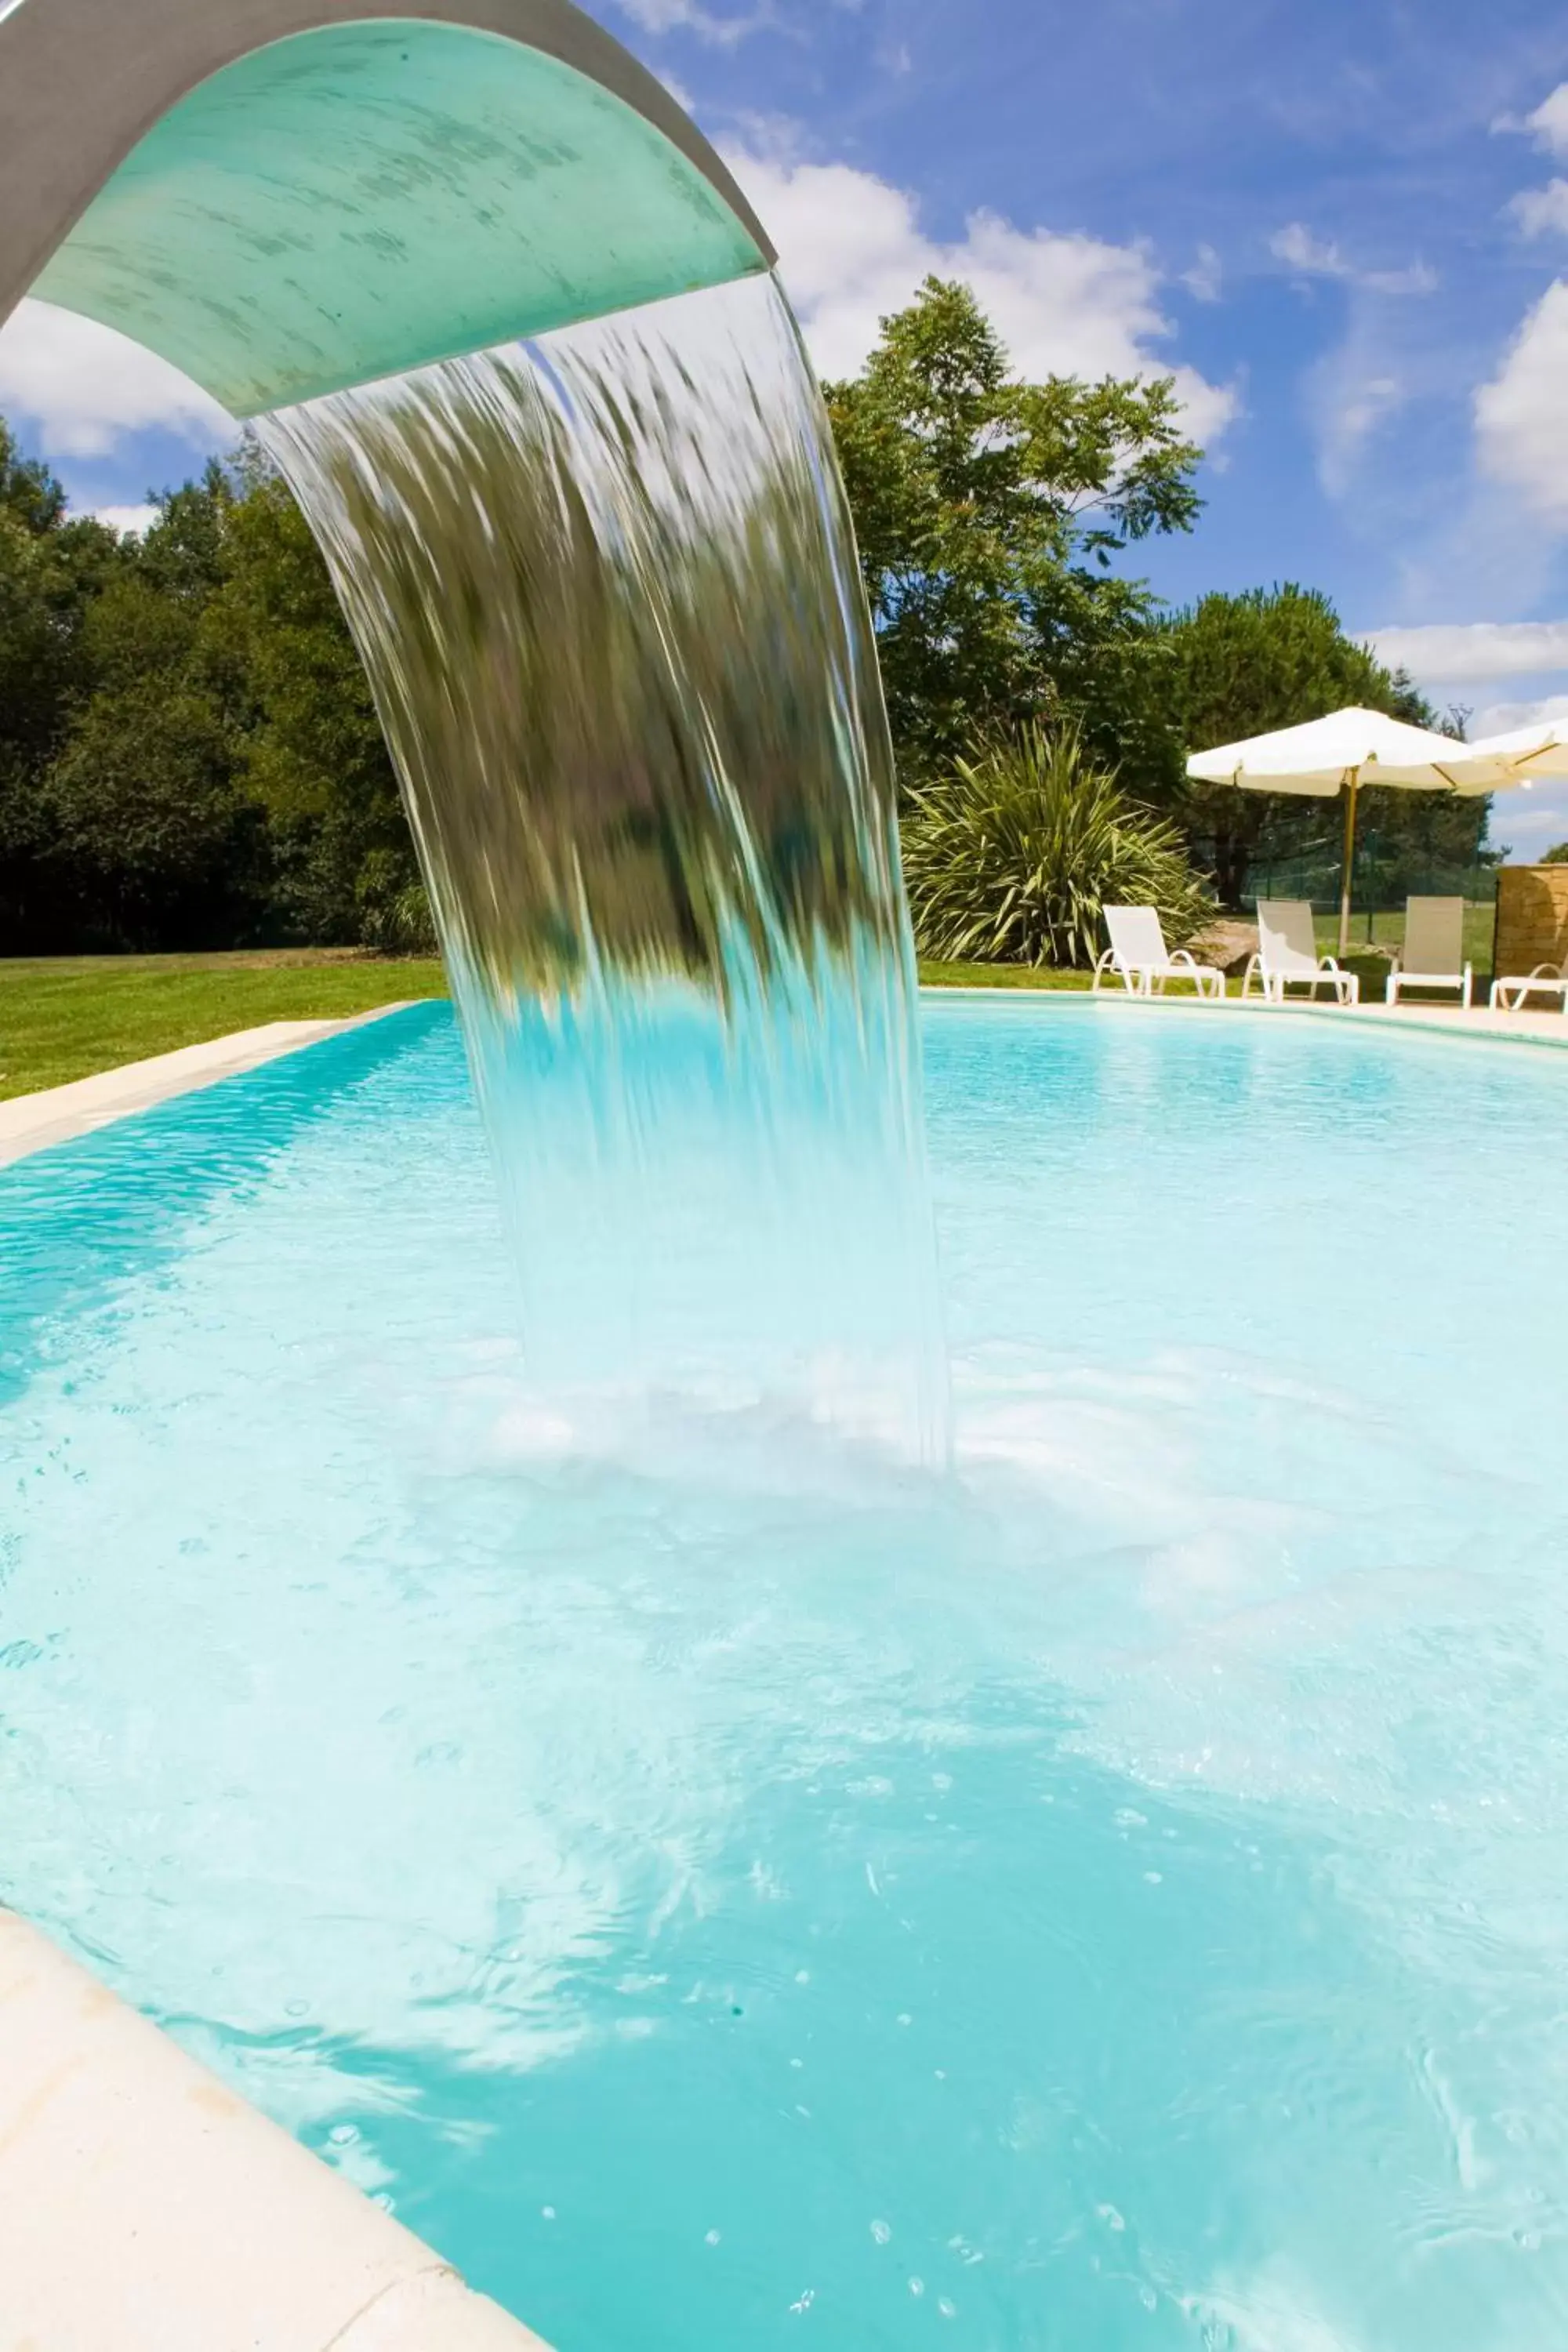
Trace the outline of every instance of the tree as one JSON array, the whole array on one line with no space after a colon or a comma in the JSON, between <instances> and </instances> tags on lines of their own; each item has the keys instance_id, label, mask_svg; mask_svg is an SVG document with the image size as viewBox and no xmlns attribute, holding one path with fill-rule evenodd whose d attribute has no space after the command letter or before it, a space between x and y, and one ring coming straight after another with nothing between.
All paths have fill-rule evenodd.
<instances>
[{"instance_id":1,"label":"tree","mask_svg":"<svg viewBox=\"0 0 1568 2352\"><path fill-rule=\"evenodd\" d=\"M140 540L68 515L63 489L45 466L24 457L0 421L0 938L15 948L218 946L289 937L400 947L433 945L410 836L368 688L320 553L290 494L253 447L160 499L155 522Z\"/></svg>"},{"instance_id":2,"label":"tree","mask_svg":"<svg viewBox=\"0 0 1568 2352\"><path fill-rule=\"evenodd\" d=\"M1124 903L1153 906L1173 945L1191 937L1211 908L1189 866L1178 827L1131 803L1118 788L1113 772L1087 755L1076 731L1066 725L1050 733L1032 726L971 760L959 759L936 782L915 788L901 828L906 880L916 938L923 953L941 959L1069 965L1092 963L1098 952L1103 905Z\"/></svg>"},{"instance_id":3,"label":"tree","mask_svg":"<svg viewBox=\"0 0 1568 2352\"><path fill-rule=\"evenodd\" d=\"M1374 709L1426 728L1440 723L1405 674L1386 668L1367 647L1347 637L1332 603L1318 591L1287 583L1233 594L1215 593L1167 618L1161 628L1169 656L1163 681L1177 741L1185 752L1306 721L1351 705ZM1212 869L1222 902L1238 905L1254 862L1266 851L1277 859L1300 855L1321 840L1326 858L1338 855L1338 805L1205 783L1186 786L1182 814L1201 862ZM1363 835L1416 866L1464 867L1476 864L1490 803L1373 789L1363 798Z\"/></svg>"},{"instance_id":4,"label":"tree","mask_svg":"<svg viewBox=\"0 0 1568 2352\"><path fill-rule=\"evenodd\" d=\"M929 780L976 740L1033 721L1075 718L1091 747L1141 772L1159 755L1142 734L1164 725L1141 676L1157 645L1148 589L1115 568L1117 557L1151 534L1190 529L1202 505L1192 480L1202 452L1183 435L1173 382L1052 377L1033 384L1013 375L1005 348L967 287L929 277L910 307L883 320L880 339L859 379L825 387L873 617L895 746L907 781Z\"/></svg>"},{"instance_id":5,"label":"tree","mask_svg":"<svg viewBox=\"0 0 1568 2352\"><path fill-rule=\"evenodd\" d=\"M121 550L114 534L90 519L67 520L65 491L46 467L22 457L4 421L0 418L0 936L13 948L51 944L68 918L71 884L52 857L53 834L38 782L65 736L74 698L83 690L90 665L84 645L84 622L89 603L119 569Z\"/></svg>"},{"instance_id":6,"label":"tree","mask_svg":"<svg viewBox=\"0 0 1568 2352\"><path fill-rule=\"evenodd\" d=\"M248 788L267 813L276 861L273 903L287 929L311 940L395 947L430 943L412 840L367 681L318 547L289 488L252 444L241 452L225 550L224 577L205 616L204 638L213 661L226 654L240 666L246 703L238 757Z\"/></svg>"},{"instance_id":7,"label":"tree","mask_svg":"<svg viewBox=\"0 0 1568 2352\"><path fill-rule=\"evenodd\" d=\"M258 813L247 793L237 752L241 684L231 660L214 661L204 638L204 623L222 572L234 487L216 464L203 478L163 499L158 520L86 605L80 624L84 672L63 740L41 781L40 800L52 836L51 858L69 883L89 936L95 943L123 947L213 947L255 936L263 926L268 867Z\"/></svg>"},{"instance_id":8,"label":"tree","mask_svg":"<svg viewBox=\"0 0 1568 2352\"><path fill-rule=\"evenodd\" d=\"M36 538L59 528L65 518L67 503L63 487L42 461L24 458L5 420L0 416L0 509Z\"/></svg>"}]
</instances>

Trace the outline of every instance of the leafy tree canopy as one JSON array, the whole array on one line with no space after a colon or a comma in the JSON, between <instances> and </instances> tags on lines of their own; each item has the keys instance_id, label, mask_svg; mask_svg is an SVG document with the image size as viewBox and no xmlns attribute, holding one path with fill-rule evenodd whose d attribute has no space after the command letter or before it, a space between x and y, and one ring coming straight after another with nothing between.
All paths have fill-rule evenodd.
<instances>
[{"instance_id":1,"label":"leafy tree canopy","mask_svg":"<svg viewBox=\"0 0 1568 2352\"><path fill-rule=\"evenodd\" d=\"M267 939L428 945L414 854L367 686L315 544L291 497L252 448L164 497L145 536L122 539L92 520L69 520L62 488L45 467L24 458L0 422L0 931L12 947L223 946Z\"/></svg>"},{"instance_id":2,"label":"leafy tree canopy","mask_svg":"<svg viewBox=\"0 0 1568 2352\"><path fill-rule=\"evenodd\" d=\"M1091 742L1126 757L1128 729L1152 703L1131 678L1150 652L1153 604L1144 584L1116 569L1116 558L1150 534L1191 529L1202 505L1192 479L1202 453L1184 434L1172 381L1017 379L1001 341L967 287L931 277L910 307L888 319L861 377L826 387L878 637L894 741L907 779L929 776L980 739L1066 711L1077 715Z\"/></svg>"}]
</instances>

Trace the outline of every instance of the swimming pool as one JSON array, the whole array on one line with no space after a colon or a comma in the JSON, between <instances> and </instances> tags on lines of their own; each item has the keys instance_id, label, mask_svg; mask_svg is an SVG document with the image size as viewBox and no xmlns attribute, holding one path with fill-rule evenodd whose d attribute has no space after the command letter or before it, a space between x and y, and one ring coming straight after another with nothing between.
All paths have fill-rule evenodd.
<instances>
[{"instance_id":1,"label":"swimming pool","mask_svg":"<svg viewBox=\"0 0 1568 2352\"><path fill-rule=\"evenodd\" d=\"M561 1414L524 1378L494 1193L450 1014L417 1009L1 1173L0 1890L567 2352L937 2344L1049 2352L1540 2352L1568 2322L1568 2056L1561 2014L1568 1954L1568 1527L1561 1409L1568 1269L1554 1220L1568 1128L1568 1061L1318 1021L1069 1003L926 1001L929 1127L955 1392L956 1469L943 1480L774 1412Z\"/></svg>"}]
</instances>

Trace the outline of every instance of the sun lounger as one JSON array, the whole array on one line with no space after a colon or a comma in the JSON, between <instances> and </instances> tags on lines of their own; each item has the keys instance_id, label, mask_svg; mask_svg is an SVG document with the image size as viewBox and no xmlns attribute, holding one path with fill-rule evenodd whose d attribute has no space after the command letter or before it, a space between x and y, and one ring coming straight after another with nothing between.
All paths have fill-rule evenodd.
<instances>
[{"instance_id":1,"label":"sun lounger","mask_svg":"<svg viewBox=\"0 0 1568 2352\"><path fill-rule=\"evenodd\" d=\"M1406 903L1405 944L1385 984L1385 1003L1395 1005L1402 990L1457 990L1466 1010L1471 1004L1473 967L1463 960L1463 898L1411 897Z\"/></svg>"},{"instance_id":2,"label":"sun lounger","mask_svg":"<svg viewBox=\"0 0 1568 2352\"><path fill-rule=\"evenodd\" d=\"M1218 969L1199 964L1187 950L1167 950L1157 909L1150 907L1106 907L1102 909L1110 943L1095 966L1093 989L1097 993L1106 978L1119 978L1129 993L1148 997L1172 978L1190 982L1200 996L1224 997L1226 978Z\"/></svg>"},{"instance_id":3,"label":"sun lounger","mask_svg":"<svg viewBox=\"0 0 1568 2352\"><path fill-rule=\"evenodd\" d=\"M1544 962L1537 966L1527 975L1500 976L1492 981L1489 1000L1490 1010L1505 1012L1522 1010L1526 997L1532 992L1558 995L1564 1012L1568 1013L1568 957L1561 964ZM1510 993L1515 1001L1510 1007L1509 1000Z\"/></svg>"},{"instance_id":4,"label":"sun lounger","mask_svg":"<svg viewBox=\"0 0 1568 2352\"><path fill-rule=\"evenodd\" d=\"M1340 1006L1359 1004L1359 978L1344 971L1333 957L1318 955L1310 905L1307 902L1258 900L1257 908L1259 941L1258 952L1249 961L1243 981L1243 997L1249 995L1256 980L1267 1001L1282 1004L1288 988L1303 986L1315 997L1320 988L1331 988Z\"/></svg>"}]
</instances>

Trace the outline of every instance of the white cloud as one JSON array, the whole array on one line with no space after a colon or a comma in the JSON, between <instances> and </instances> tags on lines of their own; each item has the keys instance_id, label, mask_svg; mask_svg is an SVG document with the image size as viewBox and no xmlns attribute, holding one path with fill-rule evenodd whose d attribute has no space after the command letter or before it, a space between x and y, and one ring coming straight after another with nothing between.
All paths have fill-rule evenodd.
<instances>
[{"instance_id":1,"label":"white cloud","mask_svg":"<svg viewBox=\"0 0 1568 2352\"><path fill-rule=\"evenodd\" d=\"M1198 300L1207 303L1216 302L1221 299L1223 278L1220 256L1213 246L1204 243L1199 245L1194 265L1182 274L1181 281Z\"/></svg>"},{"instance_id":2,"label":"white cloud","mask_svg":"<svg viewBox=\"0 0 1568 2352\"><path fill-rule=\"evenodd\" d=\"M1328 496L1342 499L1352 488L1358 458L1380 425L1405 404L1408 393L1401 378L1387 372L1385 361L1366 370L1356 341L1317 370L1312 402L1318 447L1320 481Z\"/></svg>"},{"instance_id":3,"label":"white cloud","mask_svg":"<svg viewBox=\"0 0 1568 2352\"><path fill-rule=\"evenodd\" d=\"M1540 146L1557 155L1568 156L1568 81L1558 86L1525 121L1522 127L1533 136Z\"/></svg>"},{"instance_id":4,"label":"white cloud","mask_svg":"<svg viewBox=\"0 0 1568 2352\"><path fill-rule=\"evenodd\" d=\"M1545 188L1523 191L1512 199L1508 208L1527 236L1568 233L1568 181L1555 176Z\"/></svg>"},{"instance_id":5,"label":"white cloud","mask_svg":"<svg viewBox=\"0 0 1568 2352\"><path fill-rule=\"evenodd\" d=\"M1023 231L992 212L972 214L962 242L942 242L924 232L912 196L871 173L843 163L819 164L731 148L724 156L777 245L783 275L820 373L831 379L858 372L877 339L879 319L907 304L929 272L967 282L997 328L1016 366L1026 374L1174 375L1188 428L1202 441L1220 435L1237 411L1237 394L1152 349L1173 332L1158 304L1160 276L1147 248L1042 229Z\"/></svg>"},{"instance_id":6,"label":"white cloud","mask_svg":"<svg viewBox=\"0 0 1568 2352\"><path fill-rule=\"evenodd\" d=\"M1399 268L1366 267L1349 257L1336 241L1318 237L1304 223L1296 220L1273 232L1269 250L1300 284L1321 279L1342 287L1348 324L1343 341L1312 363L1304 381L1305 402L1317 451L1319 480L1329 498L1342 501L1364 477L1363 456L1382 427L1420 391L1419 336L1396 322L1389 303L1434 293L1439 282L1434 270L1419 260Z\"/></svg>"},{"instance_id":7,"label":"white cloud","mask_svg":"<svg viewBox=\"0 0 1568 2352\"><path fill-rule=\"evenodd\" d=\"M159 518L160 509L151 504L134 505L110 505L92 509L92 518L122 536L142 536Z\"/></svg>"},{"instance_id":8,"label":"white cloud","mask_svg":"<svg viewBox=\"0 0 1568 2352\"><path fill-rule=\"evenodd\" d=\"M1561 525L1568 522L1568 438L1563 421L1563 389L1568 361L1568 281L1555 280L1527 316L1493 379L1475 394L1475 422L1482 470L1526 495L1537 514Z\"/></svg>"},{"instance_id":9,"label":"white cloud","mask_svg":"<svg viewBox=\"0 0 1568 2352\"><path fill-rule=\"evenodd\" d=\"M166 361L114 331L70 311L28 298L0 329L0 410L28 421L50 457L106 457L126 435L156 427L169 431L205 449L221 446L235 438L234 422L212 397Z\"/></svg>"},{"instance_id":10,"label":"white cloud","mask_svg":"<svg viewBox=\"0 0 1568 2352\"><path fill-rule=\"evenodd\" d=\"M1352 273L1338 247L1331 242L1318 242L1305 225L1296 221L1272 234L1269 242L1270 252L1300 275L1348 278Z\"/></svg>"},{"instance_id":11,"label":"white cloud","mask_svg":"<svg viewBox=\"0 0 1568 2352\"><path fill-rule=\"evenodd\" d=\"M678 30L692 32L702 38L721 46L732 47L769 21L765 11L741 17L719 16L697 0L618 0L623 12L649 33L660 35Z\"/></svg>"},{"instance_id":12,"label":"white cloud","mask_svg":"<svg viewBox=\"0 0 1568 2352\"><path fill-rule=\"evenodd\" d=\"M1439 282L1436 272L1420 260L1400 268L1368 268L1352 262L1333 241L1319 241L1305 225L1295 221L1271 235L1268 249L1299 278L1320 278L1339 280L1370 291L1394 296L1430 294L1436 290Z\"/></svg>"},{"instance_id":13,"label":"white cloud","mask_svg":"<svg viewBox=\"0 0 1568 2352\"><path fill-rule=\"evenodd\" d=\"M1568 719L1568 693L1524 700L1494 702L1476 709L1468 730L1472 740L1542 723Z\"/></svg>"},{"instance_id":14,"label":"white cloud","mask_svg":"<svg viewBox=\"0 0 1568 2352\"><path fill-rule=\"evenodd\" d=\"M1568 621L1457 624L1373 629L1367 636L1379 659L1390 667L1403 667L1425 683L1471 685L1510 677L1533 676L1568 667ZM1538 711L1521 705L1519 721L1500 720L1490 733L1510 723L1523 724Z\"/></svg>"}]
</instances>

